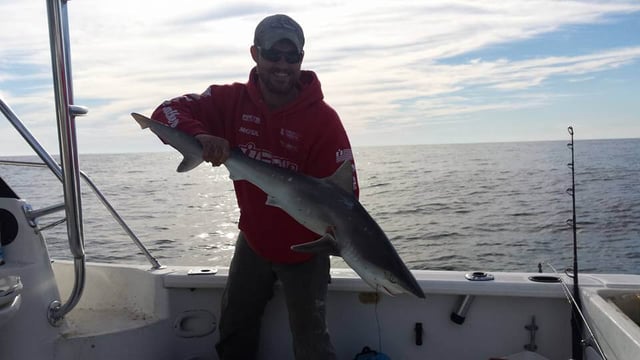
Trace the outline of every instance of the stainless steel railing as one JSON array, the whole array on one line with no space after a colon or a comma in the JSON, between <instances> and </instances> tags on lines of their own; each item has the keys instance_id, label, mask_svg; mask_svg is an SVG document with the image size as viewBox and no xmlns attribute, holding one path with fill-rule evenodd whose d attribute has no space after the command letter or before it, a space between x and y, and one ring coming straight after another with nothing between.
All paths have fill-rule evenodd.
<instances>
[{"instance_id":1,"label":"stainless steel railing","mask_svg":"<svg viewBox=\"0 0 640 360\"><path fill-rule=\"evenodd\" d=\"M99 188L85 172L80 171L80 176L90 188L103 205L123 230L130 238L143 254L152 266L153 269L159 269L163 267L156 258L152 255L133 231L106 198ZM64 210L64 204L51 206L43 209L31 211L25 215L32 221L40 217L59 211ZM42 163L23 161L0 160L0 165L35 167L46 167L47 165ZM0 99L0 105L3 104L2 99Z\"/></svg>"},{"instance_id":2,"label":"stainless steel railing","mask_svg":"<svg viewBox=\"0 0 640 360\"><path fill-rule=\"evenodd\" d=\"M75 278L74 286L68 300L63 304L58 301L51 302L49 309L49 322L53 325L57 325L62 318L75 307L81 298L85 283L85 259L81 200L79 180L79 169L75 128L75 114L72 114L70 106L74 103L73 98L68 29L68 15L66 9L66 1L54 0L48 0L47 5L48 21L55 105L62 167L63 187L67 229L70 249L74 258Z\"/></svg>"},{"instance_id":3,"label":"stainless steel railing","mask_svg":"<svg viewBox=\"0 0 640 360\"><path fill-rule=\"evenodd\" d=\"M160 264L149 253L89 178L79 170L76 136L75 117L86 114L87 109L73 104L73 95L68 24L67 0L47 0L47 8L55 103L62 167L50 156L26 128L11 109L0 98L0 109L45 164L63 183L64 206L70 250L74 258L75 279L74 286L68 299L64 304L57 300L50 303L48 317L50 323L55 326L60 325L60 320L76 306L82 295L85 283L85 261L80 182L81 175L89 184L112 215L140 248L155 268L159 268Z\"/></svg>"}]
</instances>

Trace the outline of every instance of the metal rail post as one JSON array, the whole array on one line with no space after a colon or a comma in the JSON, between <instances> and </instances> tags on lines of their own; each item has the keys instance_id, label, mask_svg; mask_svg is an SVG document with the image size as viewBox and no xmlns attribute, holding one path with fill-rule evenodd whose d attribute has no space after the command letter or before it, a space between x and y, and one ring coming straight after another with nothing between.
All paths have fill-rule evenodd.
<instances>
[{"instance_id":1,"label":"metal rail post","mask_svg":"<svg viewBox=\"0 0 640 360\"><path fill-rule=\"evenodd\" d=\"M72 75L71 74L68 27L68 18L66 8L67 0L47 0L47 7L55 101L62 168L65 208L70 249L74 258L75 278L74 286L68 300L63 304L56 300L50 304L48 317L51 325L58 325L63 317L76 306L80 299L85 285L85 260L79 172L75 120L75 116L80 114L78 110L83 108L73 107Z\"/></svg>"}]
</instances>

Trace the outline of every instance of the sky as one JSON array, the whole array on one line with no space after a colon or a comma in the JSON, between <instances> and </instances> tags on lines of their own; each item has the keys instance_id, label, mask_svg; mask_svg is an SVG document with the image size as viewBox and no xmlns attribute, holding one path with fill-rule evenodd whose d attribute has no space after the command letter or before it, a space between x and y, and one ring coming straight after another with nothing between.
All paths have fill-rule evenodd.
<instances>
[{"instance_id":1,"label":"sky","mask_svg":"<svg viewBox=\"0 0 640 360\"><path fill-rule=\"evenodd\" d=\"M567 126L574 126L576 139L640 138L640 1L534 0L510 1L440 1L213 1L73 0L68 2L75 104L89 107L88 115L76 119L79 153L109 153L163 151L168 149L147 131L142 131L129 114L134 111L149 115L162 101L188 93L202 93L209 85L247 81L253 62L249 53L255 27L263 17L276 13L286 13L298 21L306 33L304 68L318 73L326 101L338 112L355 148L363 146L555 140L567 140ZM0 99L7 103L46 150L55 155L58 150L45 0L0 0ZM0 116L0 156L34 154L6 119Z\"/></svg>"}]
</instances>

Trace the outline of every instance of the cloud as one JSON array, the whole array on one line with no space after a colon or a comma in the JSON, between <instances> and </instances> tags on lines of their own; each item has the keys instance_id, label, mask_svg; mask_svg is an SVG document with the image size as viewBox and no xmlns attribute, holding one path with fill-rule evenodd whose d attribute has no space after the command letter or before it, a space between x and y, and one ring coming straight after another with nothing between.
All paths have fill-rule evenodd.
<instances>
[{"instance_id":1,"label":"cloud","mask_svg":"<svg viewBox=\"0 0 640 360\"><path fill-rule=\"evenodd\" d=\"M195 23L204 23L213 21L224 20L253 16L258 16L262 14L268 14L278 12L279 9L272 5L258 2L254 2L236 1L237 2L223 4L209 5L209 8L204 10L199 10L179 18L176 18L175 23L187 26L193 25Z\"/></svg>"},{"instance_id":2,"label":"cloud","mask_svg":"<svg viewBox=\"0 0 640 360\"><path fill-rule=\"evenodd\" d=\"M547 106L554 101L549 84L556 81L575 82L579 78L586 87L606 71L637 67L640 57L640 44L637 39L627 46L571 49L573 38L582 27L615 23L640 10L638 2L555 1L549 0L485 2L471 1L378 1L360 2L316 1L303 4L290 1L261 2L241 1L225 4L185 0L177 7L175 3L127 1L126 5L110 2L85 0L81 2L69 2L75 99L90 105L90 114L80 122L80 134L89 137L97 152L108 148L114 142L98 135L106 134L122 141L122 147L135 146L136 126L127 115L132 111L149 112L164 99L190 92L201 92L211 83L244 82L252 65L249 52L255 26L264 16L278 12L289 13L304 26L307 41L304 67L318 72L327 101L338 110L354 142L370 133L393 132L400 128L420 130L428 123L447 124L479 114L520 110ZM2 98L22 113L30 124L39 127L51 120L51 78L44 2L35 0L15 1L0 0L0 14L11 14L0 26L0 86ZM546 48L544 38L567 36L566 47ZM534 40L537 47L527 49L527 55L508 51ZM0 145L0 153L12 151L7 145ZM6 126L0 121L0 130L5 133ZM496 57L492 51L501 50Z\"/></svg>"},{"instance_id":3,"label":"cloud","mask_svg":"<svg viewBox=\"0 0 640 360\"><path fill-rule=\"evenodd\" d=\"M350 76L340 72L332 74L336 87L349 90L330 95L355 128L364 129L374 122L379 129L385 123L387 129L395 127L399 121L408 124L421 124L427 119L440 119L450 116L452 121L457 121L457 115L479 112L512 110L537 107L549 103L549 96L537 93L537 98L544 97L546 102L528 100L524 102L521 93L532 90L544 92L549 90L539 88L544 82L564 76L570 81L575 75L594 74L636 62L640 59L640 46L627 48L614 49L577 56L555 56L517 61L502 59L487 61L475 59L463 64L447 64L431 63L420 68L412 68L398 63L391 66L377 63L373 65L359 64L355 69L376 75L365 79L355 86L349 84ZM460 97L455 95L470 90L476 94L472 97ZM473 98L482 98L482 103L474 103ZM367 94L366 100L358 94Z\"/></svg>"}]
</instances>

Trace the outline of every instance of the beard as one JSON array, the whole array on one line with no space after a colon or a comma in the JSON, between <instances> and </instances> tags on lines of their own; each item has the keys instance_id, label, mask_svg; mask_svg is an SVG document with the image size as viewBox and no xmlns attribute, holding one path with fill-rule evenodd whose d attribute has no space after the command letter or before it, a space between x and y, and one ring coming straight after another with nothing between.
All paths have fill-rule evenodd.
<instances>
[{"instance_id":1,"label":"beard","mask_svg":"<svg viewBox=\"0 0 640 360\"><path fill-rule=\"evenodd\" d=\"M260 71L259 77L268 91L276 95L289 95L295 92L299 76L299 72L287 71L280 69L271 69L268 71Z\"/></svg>"},{"instance_id":2,"label":"beard","mask_svg":"<svg viewBox=\"0 0 640 360\"><path fill-rule=\"evenodd\" d=\"M282 95L287 95L291 93L295 90L295 82L291 79L284 81L281 79L275 80L271 78L273 77L268 77L265 83L267 89L271 92L275 94Z\"/></svg>"}]
</instances>

